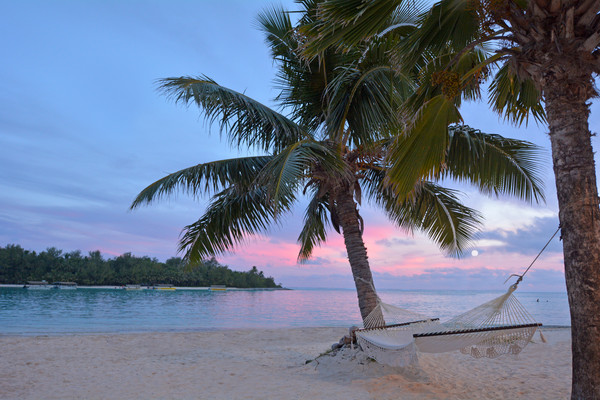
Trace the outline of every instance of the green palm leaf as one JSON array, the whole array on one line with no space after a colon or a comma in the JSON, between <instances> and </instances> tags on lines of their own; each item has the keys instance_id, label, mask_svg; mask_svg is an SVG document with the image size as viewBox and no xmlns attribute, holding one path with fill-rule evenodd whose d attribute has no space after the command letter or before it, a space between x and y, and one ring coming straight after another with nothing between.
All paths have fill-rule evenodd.
<instances>
[{"instance_id":1,"label":"green palm leaf","mask_svg":"<svg viewBox=\"0 0 600 400\"><path fill-rule=\"evenodd\" d=\"M335 77L328 86L326 94L331 100L331 105L326 122L329 136L334 138L339 136L347 128L347 135L351 140L351 145L364 145L374 140L389 136L391 131L395 131L400 122L397 111L401 105L413 92L415 88L415 83L412 77L393 67L393 61L390 57L390 52L397 40L390 38L380 38L372 40L361 56L360 62L337 68Z\"/></svg>"},{"instance_id":2,"label":"green palm leaf","mask_svg":"<svg viewBox=\"0 0 600 400\"><path fill-rule=\"evenodd\" d=\"M273 58L278 65L275 83L280 92L276 98L282 108L289 110L297 123L309 130L316 131L325 118L327 103L324 93L330 80L334 75L335 67L357 59L355 50L352 55L331 51L324 51L319 58L309 61L302 58L299 49L305 39L292 24L289 13L278 6L262 11L258 19L260 27L266 34L266 41L270 48ZM301 19L307 23L311 23L312 19L310 9L317 6L312 0L304 2L307 11Z\"/></svg>"},{"instance_id":3,"label":"green palm leaf","mask_svg":"<svg viewBox=\"0 0 600 400\"><path fill-rule=\"evenodd\" d=\"M327 238L328 214L328 203L326 198L318 196L318 191L315 191L314 195L306 209L303 228L297 240L301 246L298 257L298 262L305 262L310 258L315 247L325 242Z\"/></svg>"},{"instance_id":4,"label":"green palm leaf","mask_svg":"<svg viewBox=\"0 0 600 400\"><path fill-rule=\"evenodd\" d=\"M388 161L391 165L389 171L389 179L397 195L403 198L409 195L419 181L438 177L445 159L449 140L448 133L448 125L463 120L459 112L452 100L447 98L443 95L438 95L426 103L418 114L415 122L409 133L399 135L391 147L388 157Z\"/></svg>"},{"instance_id":5,"label":"green palm leaf","mask_svg":"<svg viewBox=\"0 0 600 400\"><path fill-rule=\"evenodd\" d=\"M413 191L411 197L401 200L390 187L385 185L385 171L374 169L367 172L366 178L368 183L366 187L369 199L383 208L390 220L409 232L416 230L422 231L444 251L451 255L458 256L468 247L476 231L482 227L482 216L475 210L464 205L458 200L457 191L444 188L434 183L425 181L420 183Z\"/></svg>"},{"instance_id":6,"label":"green palm leaf","mask_svg":"<svg viewBox=\"0 0 600 400\"><path fill-rule=\"evenodd\" d=\"M171 174L153 183L140 192L131 205L131 209L148 204L169 195L178 190L194 195L214 192L235 183L250 184L256 177L259 172L272 158L271 156L256 156L215 161L196 165Z\"/></svg>"},{"instance_id":7,"label":"green palm leaf","mask_svg":"<svg viewBox=\"0 0 600 400\"><path fill-rule=\"evenodd\" d=\"M442 54L433 55L428 52L422 53L419 58L418 87L412 96L411 95L403 106L405 115L410 115L419 109L430 100L444 92L444 84L435 81L434 77L436 74L453 73L457 76L457 85L455 92L452 96L452 100L457 107L461 105L463 100L472 100L481 98L480 83L487 78L489 73L488 63L497 60L492 57L488 57L489 53L485 48L478 46L470 51L459 54L452 52L450 48L445 48ZM401 60L403 55L398 56Z\"/></svg>"},{"instance_id":8,"label":"green palm leaf","mask_svg":"<svg viewBox=\"0 0 600 400\"><path fill-rule=\"evenodd\" d=\"M389 135L389 131L398 124L397 111L401 103L403 93L398 90L395 73L389 66L379 66L364 72L351 68L347 68L344 75L340 75L332 84L331 92L334 93L333 107L328 117L327 125L330 130L329 137L335 137L344 133L344 128L348 128L349 136L353 145L362 145ZM399 90L408 91L404 87Z\"/></svg>"},{"instance_id":9,"label":"green palm leaf","mask_svg":"<svg viewBox=\"0 0 600 400\"><path fill-rule=\"evenodd\" d=\"M387 36L391 34L401 37L405 37L414 32L418 28L418 24L420 17L428 7L424 1L404 1L399 4L390 16L390 18L383 30L380 29L377 33L377 37ZM353 25L359 25L360 21L356 21Z\"/></svg>"},{"instance_id":10,"label":"green palm leaf","mask_svg":"<svg viewBox=\"0 0 600 400\"><path fill-rule=\"evenodd\" d=\"M450 140L446 161L446 169L442 172L442 177L446 176L475 185L482 192L488 194L507 194L523 200L540 202L545 200L543 192L543 182L540 177L544 165L542 149L534 144L524 141L505 138L499 135L486 134L464 125L454 125L449 128Z\"/></svg>"},{"instance_id":11,"label":"green palm leaf","mask_svg":"<svg viewBox=\"0 0 600 400\"><path fill-rule=\"evenodd\" d=\"M406 62L415 63L425 51L438 55L447 53L450 45L452 54L462 50L479 38L481 33L479 21L475 11L476 3L466 0L442 0L434 5L429 11L420 18L418 30L403 45L402 52L405 56Z\"/></svg>"},{"instance_id":12,"label":"green palm leaf","mask_svg":"<svg viewBox=\"0 0 600 400\"><path fill-rule=\"evenodd\" d=\"M276 221L275 212L272 202L268 201L263 188L237 185L226 189L214 196L205 214L196 222L185 227L180 238L179 251L184 252L185 258L193 262L197 262L208 256L222 254L233 249L237 245L242 243L250 236L258 233L267 231L268 227ZM279 205L280 210L289 211L294 199L284 197Z\"/></svg>"},{"instance_id":13,"label":"green palm leaf","mask_svg":"<svg viewBox=\"0 0 600 400\"><path fill-rule=\"evenodd\" d=\"M248 96L219 85L207 77L182 77L178 78L168 78L160 80L159 90L163 92L177 103L189 104L193 101L202 111L209 123L218 122L221 132L225 132L229 137L232 144L241 147L245 145L261 148L265 151L277 150L308 136L306 132L294 122Z\"/></svg>"},{"instance_id":14,"label":"green palm leaf","mask_svg":"<svg viewBox=\"0 0 600 400\"><path fill-rule=\"evenodd\" d=\"M300 141L283 150L279 153L272 157L270 161L262 168L256 179L257 184L265 189L270 201L277 205L281 198L292 198L299 189L304 179L310 175L311 168L318 164L325 173L338 174L342 172L344 167L342 161L334 156L330 149L320 143L311 141Z\"/></svg>"},{"instance_id":15,"label":"green palm leaf","mask_svg":"<svg viewBox=\"0 0 600 400\"><path fill-rule=\"evenodd\" d=\"M463 205L456 196L457 192L429 182L424 182L414 194L413 198L399 205L393 203L387 208L388 214L398 225L406 229L416 228L426 233L430 239L438 244L442 250L453 256L458 256L471 244L471 240L482 225L482 216L475 210Z\"/></svg>"},{"instance_id":16,"label":"green palm leaf","mask_svg":"<svg viewBox=\"0 0 600 400\"><path fill-rule=\"evenodd\" d=\"M381 0L377 1L349 0L328 0L319 4L319 10L320 20L311 25L305 26L303 32L312 39L305 46L304 53L309 57L314 57L326 48L344 45L349 46L355 45L366 39L381 33L387 33L386 29L393 26L413 25L420 10L420 2L404 2L400 0Z\"/></svg>"},{"instance_id":17,"label":"green palm leaf","mask_svg":"<svg viewBox=\"0 0 600 400\"><path fill-rule=\"evenodd\" d=\"M265 41L271 50L271 55L274 60L288 60L297 58L296 53L298 43L294 36L294 28L291 21L289 13L284 10L282 6L277 5L260 12L257 18L258 26L265 34Z\"/></svg>"},{"instance_id":18,"label":"green palm leaf","mask_svg":"<svg viewBox=\"0 0 600 400\"><path fill-rule=\"evenodd\" d=\"M512 73L509 64L504 64L495 75L490 87L490 96L489 103L493 110L504 117L511 122L519 125L527 121L531 113L537 122L541 123L545 123L545 113L542 104L540 103L541 95L534 83L531 79L525 80L520 79L516 74Z\"/></svg>"}]
</instances>

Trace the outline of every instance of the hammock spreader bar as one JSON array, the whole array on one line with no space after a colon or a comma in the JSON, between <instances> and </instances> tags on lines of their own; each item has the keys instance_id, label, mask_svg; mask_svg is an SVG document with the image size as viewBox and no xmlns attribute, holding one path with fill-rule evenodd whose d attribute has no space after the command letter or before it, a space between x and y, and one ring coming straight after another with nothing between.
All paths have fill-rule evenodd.
<instances>
[{"instance_id":1,"label":"hammock spreader bar","mask_svg":"<svg viewBox=\"0 0 600 400\"><path fill-rule=\"evenodd\" d=\"M445 331L435 332L419 333L413 334L413 337L425 337L436 336L451 335L482 332L504 330L524 328L535 327L539 327L543 325L540 323L533 323L529 324L523 324L503 326L498 326L486 328L478 328L458 330Z\"/></svg>"},{"instance_id":2,"label":"hammock spreader bar","mask_svg":"<svg viewBox=\"0 0 600 400\"><path fill-rule=\"evenodd\" d=\"M432 319L427 319L415 321L410 321L410 322L394 324L377 326L366 328L364 328L356 330L356 332L364 332L372 330L383 329L391 328L394 327L407 326L413 324L425 323L428 322L439 321L439 318L430 318Z\"/></svg>"}]
</instances>

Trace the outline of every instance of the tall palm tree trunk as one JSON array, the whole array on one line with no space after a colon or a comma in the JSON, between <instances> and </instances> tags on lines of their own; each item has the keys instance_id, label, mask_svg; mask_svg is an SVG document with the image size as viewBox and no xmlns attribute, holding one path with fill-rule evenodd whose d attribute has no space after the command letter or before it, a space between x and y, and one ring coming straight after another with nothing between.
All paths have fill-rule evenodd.
<instances>
[{"instance_id":1,"label":"tall palm tree trunk","mask_svg":"<svg viewBox=\"0 0 600 400\"><path fill-rule=\"evenodd\" d=\"M348 257L355 283L357 292L359 307L363 321L377 305L377 295L374 288L372 276L368 260L366 247L363 240L355 201L351 189L344 189L336 196L337 208L340 224L343 230L343 234Z\"/></svg>"},{"instance_id":2,"label":"tall palm tree trunk","mask_svg":"<svg viewBox=\"0 0 600 400\"><path fill-rule=\"evenodd\" d=\"M571 315L573 371L572 390L572 399L600 399L600 221L600 213L593 152L588 124L589 108L588 102L589 92L584 89L557 82L544 88L547 115L549 124L551 144L559 207L559 216L562 232L565 273Z\"/></svg>"}]
</instances>

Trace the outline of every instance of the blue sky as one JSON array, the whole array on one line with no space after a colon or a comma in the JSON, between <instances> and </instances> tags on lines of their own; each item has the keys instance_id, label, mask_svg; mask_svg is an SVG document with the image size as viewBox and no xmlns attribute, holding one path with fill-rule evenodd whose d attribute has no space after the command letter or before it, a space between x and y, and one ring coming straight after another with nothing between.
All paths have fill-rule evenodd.
<instances>
[{"instance_id":1,"label":"blue sky","mask_svg":"<svg viewBox=\"0 0 600 400\"><path fill-rule=\"evenodd\" d=\"M211 131L195 108L178 107L155 91L157 78L206 74L220 84L245 93L270 106L277 93L273 89L274 68L255 22L258 11L275 3L271 1L68 1L40 2L26 1L0 3L0 39L4 58L0 65L0 188L0 246L12 243L37 251L53 246L69 251L79 249L85 252L99 249L108 257L128 252L165 259L176 255L177 241L181 228L201 216L207 199L191 199L182 194L159 204L131 212L127 210L137 192L166 174L202 162L245 154L222 142L215 126ZM543 126L514 127L503 123L487 109L485 101L463 107L465 122L484 131L533 141L547 149L545 176L548 204L532 206L509 199L492 199L478 195L474 189L462 186L465 202L483 212L487 222L474 249L480 253L476 258L468 254L461 260L447 258L421 235L411 236L393 227L379 211L366 205L361 210L367 225L365 236L377 286L389 288L501 288L506 275L524 270L557 227L557 210L548 139ZM218 259L235 269L246 270L255 265L287 286L353 287L342 239L334 232L330 233L331 242L317 251L313 260L305 265L296 264L302 208L297 208L284 225ZM564 290L561 245L556 239L526 279L528 290ZM590 121L592 132L600 114L594 104ZM294 8L292 1L282 4Z\"/></svg>"}]
</instances>

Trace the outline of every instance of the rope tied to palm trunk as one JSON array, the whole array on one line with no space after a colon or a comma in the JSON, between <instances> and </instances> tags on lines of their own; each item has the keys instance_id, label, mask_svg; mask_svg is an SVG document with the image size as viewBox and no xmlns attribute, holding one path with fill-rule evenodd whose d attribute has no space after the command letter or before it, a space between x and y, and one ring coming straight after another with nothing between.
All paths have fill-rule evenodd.
<instances>
[{"instance_id":1,"label":"rope tied to palm trunk","mask_svg":"<svg viewBox=\"0 0 600 400\"><path fill-rule=\"evenodd\" d=\"M518 278L514 285L518 285L523 279L523 278L537 260L545 250L551 242L561 229L561 225L559 224L558 228L537 255L523 273L519 275L520 274L512 274L509 276L505 282L506 284L510 278L514 276L518 277Z\"/></svg>"},{"instance_id":2,"label":"rope tied to palm trunk","mask_svg":"<svg viewBox=\"0 0 600 400\"><path fill-rule=\"evenodd\" d=\"M380 297L379 297L377 292L372 281L368 281L362 278L357 276L356 278L355 276L355 280L359 280L369 285L372 289L376 297L377 302L380 303L381 301Z\"/></svg>"}]
</instances>

